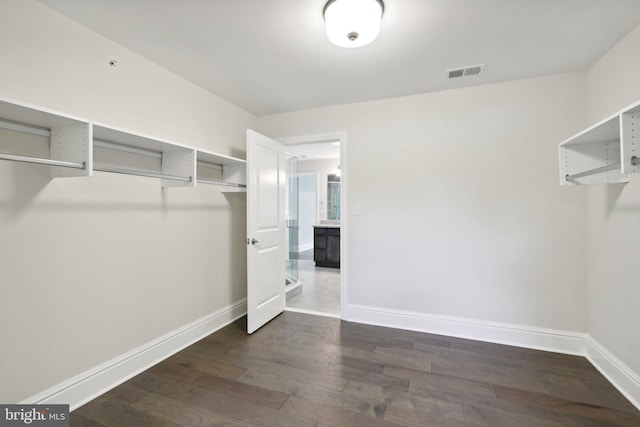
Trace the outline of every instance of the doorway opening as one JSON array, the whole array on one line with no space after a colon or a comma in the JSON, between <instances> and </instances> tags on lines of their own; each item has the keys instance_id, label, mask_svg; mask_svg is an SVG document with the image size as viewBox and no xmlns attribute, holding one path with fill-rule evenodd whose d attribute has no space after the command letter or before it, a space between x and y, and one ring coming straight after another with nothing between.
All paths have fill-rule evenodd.
<instances>
[{"instance_id":1,"label":"doorway opening","mask_svg":"<svg viewBox=\"0 0 640 427\"><path fill-rule=\"evenodd\" d=\"M330 316L339 318L342 310L342 302L341 247L343 243L341 238L343 223L341 204L344 198L341 189L343 171L341 167L341 148L343 137L339 136L320 140L314 138L307 140L300 138L294 141L284 141L287 154L286 168L287 178L287 203L285 220L287 231L287 258L286 263L287 291L286 304L287 310Z\"/></svg>"}]
</instances>

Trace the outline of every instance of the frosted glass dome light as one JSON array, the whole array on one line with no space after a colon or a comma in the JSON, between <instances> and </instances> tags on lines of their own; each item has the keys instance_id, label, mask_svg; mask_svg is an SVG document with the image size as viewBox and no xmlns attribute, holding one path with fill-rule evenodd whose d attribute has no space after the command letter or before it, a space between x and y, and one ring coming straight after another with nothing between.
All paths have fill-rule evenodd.
<instances>
[{"instance_id":1,"label":"frosted glass dome light","mask_svg":"<svg viewBox=\"0 0 640 427\"><path fill-rule=\"evenodd\" d=\"M380 0L330 0L325 6L323 14L325 19L327 35L330 41L335 45L346 48L354 48L364 46L375 40L379 33L381 20L384 10L384 3Z\"/></svg>"}]
</instances>

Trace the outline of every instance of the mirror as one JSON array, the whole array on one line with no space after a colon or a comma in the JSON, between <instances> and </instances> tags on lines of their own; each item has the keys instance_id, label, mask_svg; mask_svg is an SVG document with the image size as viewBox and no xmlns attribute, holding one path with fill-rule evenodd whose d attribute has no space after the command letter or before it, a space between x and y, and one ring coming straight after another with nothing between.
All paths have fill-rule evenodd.
<instances>
[{"instance_id":1,"label":"mirror","mask_svg":"<svg viewBox=\"0 0 640 427\"><path fill-rule=\"evenodd\" d=\"M329 174L327 177L327 220L340 220L340 176L333 174Z\"/></svg>"}]
</instances>

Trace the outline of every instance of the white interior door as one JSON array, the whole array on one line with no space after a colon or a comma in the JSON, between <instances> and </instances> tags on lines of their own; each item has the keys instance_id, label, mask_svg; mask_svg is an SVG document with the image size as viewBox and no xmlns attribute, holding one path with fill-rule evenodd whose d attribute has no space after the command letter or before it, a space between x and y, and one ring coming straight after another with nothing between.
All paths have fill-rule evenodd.
<instances>
[{"instance_id":1,"label":"white interior door","mask_svg":"<svg viewBox=\"0 0 640 427\"><path fill-rule=\"evenodd\" d=\"M285 252L286 248L285 207L285 159L283 145L252 130L247 130L247 249L248 277L247 300L248 307L247 324L248 333L252 333L285 310Z\"/></svg>"}]
</instances>

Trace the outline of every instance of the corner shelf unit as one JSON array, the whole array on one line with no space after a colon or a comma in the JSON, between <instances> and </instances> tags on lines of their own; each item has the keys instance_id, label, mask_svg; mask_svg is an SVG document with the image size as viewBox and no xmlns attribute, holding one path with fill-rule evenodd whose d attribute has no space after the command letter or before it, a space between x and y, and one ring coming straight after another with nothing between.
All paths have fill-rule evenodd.
<instances>
[{"instance_id":1,"label":"corner shelf unit","mask_svg":"<svg viewBox=\"0 0 640 427\"><path fill-rule=\"evenodd\" d=\"M560 185L574 185L624 183L629 181L628 174L640 172L640 101L612 115L561 143L559 147L560 177Z\"/></svg>"},{"instance_id":2,"label":"corner shelf unit","mask_svg":"<svg viewBox=\"0 0 640 427\"><path fill-rule=\"evenodd\" d=\"M0 99L0 128L44 136L50 139L50 158L38 158L9 153L0 153L0 160L4 160L51 165L51 177L90 176L96 171L159 178L163 187L193 187L199 183L219 186L222 191L246 191L246 161L238 158L217 154L104 125L16 102ZM157 170L121 167L121 165L94 164L94 147L156 158L160 160ZM198 176L199 166L213 168L219 171L212 178Z\"/></svg>"}]
</instances>

